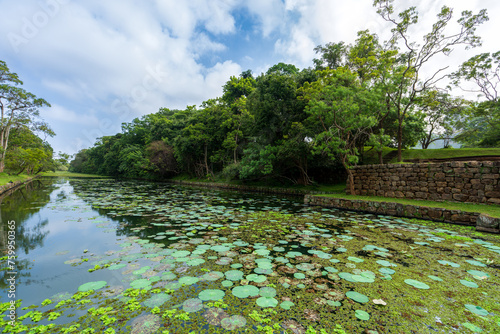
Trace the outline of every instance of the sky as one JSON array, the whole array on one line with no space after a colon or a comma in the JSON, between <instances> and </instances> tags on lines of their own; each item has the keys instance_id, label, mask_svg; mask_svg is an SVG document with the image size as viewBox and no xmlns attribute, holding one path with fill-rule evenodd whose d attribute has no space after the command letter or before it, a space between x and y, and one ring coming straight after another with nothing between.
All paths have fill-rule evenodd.
<instances>
[{"instance_id":1,"label":"sky","mask_svg":"<svg viewBox=\"0 0 500 334\"><path fill-rule=\"evenodd\" d=\"M276 63L283 62L302 68L312 67L315 56L314 47L331 42L355 43L357 31L368 29L383 41L390 37L390 27L376 12L371 0L169 0L16 0L0 0L0 57L24 83L23 88L48 101L52 107L41 109L41 117L50 124L57 136L46 138L56 152L75 153L84 148L92 147L98 137L115 134L121 131L121 124L143 115L157 112L159 108L182 109L189 105L199 106L203 101L222 95L222 87L229 78L249 69L257 76ZM500 3L496 0L396 0L396 9L416 6L421 18L413 36L418 36L429 31L441 6L446 5L454 8L455 22L464 9L475 12L487 8L490 20L478 28L477 32L482 38L482 46L469 50L457 46L448 58L438 58L425 69L430 73L438 66L449 65L449 71L456 69L462 62L479 53L499 51L498 34L500 30Z\"/></svg>"}]
</instances>

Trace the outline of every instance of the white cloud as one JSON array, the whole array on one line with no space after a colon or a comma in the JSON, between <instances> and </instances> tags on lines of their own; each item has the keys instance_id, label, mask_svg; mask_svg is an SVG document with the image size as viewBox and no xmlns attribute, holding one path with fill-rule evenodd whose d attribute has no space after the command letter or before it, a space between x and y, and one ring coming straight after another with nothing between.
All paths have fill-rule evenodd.
<instances>
[{"instance_id":1,"label":"white cloud","mask_svg":"<svg viewBox=\"0 0 500 334\"><path fill-rule=\"evenodd\" d=\"M254 0L246 2L246 6L252 14L256 15L260 23L259 29L260 29L264 37L268 37L274 30L282 27L284 23L285 15L285 6L281 0Z\"/></svg>"},{"instance_id":2,"label":"white cloud","mask_svg":"<svg viewBox=\"0 0 500 334\"><path fill-rule=\"evenodd\" d=\"M97 126L99 123L99 119L95 115L95 113L78 113L74 111L57 104L52 104L50 109L45 109L42 116L50 123L52 123L52 121L66 123L82 125L87 126Z\"/></svg>"}]
</instances>

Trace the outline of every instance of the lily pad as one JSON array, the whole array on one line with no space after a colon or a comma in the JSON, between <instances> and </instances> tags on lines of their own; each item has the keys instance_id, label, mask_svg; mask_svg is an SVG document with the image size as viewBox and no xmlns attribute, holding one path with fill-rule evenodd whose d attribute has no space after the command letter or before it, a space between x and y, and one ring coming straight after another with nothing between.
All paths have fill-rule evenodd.
<instances>
[{"instance_id":1,"label":"lily pad","mask_svg":"<svg viewBox=\"0 0 500 334\"><path fill-rule=\"evenodd\" d=\"M232 294L237 297L240 298L246 298L252 296L257 296L259 293L259 288L256 287L252 285L244 285L242 286L238 286L232 289Z\"/></svg>"},{"instance_id":2,"label":"lily pad","mask_svg":"<svg viewBox=\"0 0 500 334\"><path fill-rule=\"evenodd\" d=\"M166 302L170 300L173 297L170 295L165 293L161 293L159 294L155 294L150 298L145 301L144 300L144 305L151 308L158 307L162 305Z\"/></svg>"},{"instance_id":3,"label":"lily pad","mask_svg":"<svg viewBox=\"0 0 500 334\"><path fill-rule=\"evenodd\" d=\"M238 328L242 328L245 327L247 322L245 317L244 317L240 315L233 315L233 316L222 319L221 324L222 327L227 330L234 330Z\"/></svg>"},{"instance_id":4,"label":"lily pad","mask_svg":"<svg viewBox=\"0 0 500 334\"><path fill-rule=\"evenodd\" d=\"M186 300L185 300L182 305L185 312L191 313L196 312L202 309L203 309L203 307L202 300L198 298L191 298Z\"/></svg>"},{"instance_id":5,"label":"lily pad","mask_svg":"<svg viewBox=\"0 0 500 334\"><path fill-rule=\"evenodd\" d=\"M181 278L180 278L178 282L181 284L190 285L197 283L199 280L199 279L195 277L185 276Z\"/></svg>"},{"instance_id":6,"label":"lily pad","mask_svg":"<svg viewBox=\"0 0 500 334\"><path fill-rule=\"evenodd\" d=\"M429 289L430 287L426 284L416 280L410 279L406 279L403 281L407 284L419 289Z\"/></svg>"},{"instance_id":7,"label":"lily pad","mask_svg":"<svg viewBox=\"0 0 500 334\"><path fill-rule=\"evenodd\" d=\"M256 300L256 304L261 307L276 307L278 304L278 300L274 299L276 298L265 297L261 297Z\"/></svg>"},{"instance_id":8,"label":"lily pad","mask_svg":"<svg viewBox=\"0 0 500 334\"><path fill-rule=\"evenodd\" d=\"M139 279L131 282L130 285L132 288L139 289L143 289L149 287L151 287L151 283L150 280L146 279Z\"/></svg>"},{"instance_id":9,"label":"lily pad","mask_svg":"<svg viewBox=\"0 0 500 334\"><path fill-rule=\"evenodd\" d=\"M84 292L92 290L98 290L102 288L107 285L107 282L105 281L96 281L94 282L88 282L79 286L77 291Z\"/></svg>"},{"instance_id":10,"label":"lily pad","mask_svg":"<svg viewBox=\"0 0 500 334\"><path fill-rule=\"evenodd\" d=\"M275 289L271 287L262 287L261 289L260 287L259 294L260 296L265 297L271 298L276 296L276 289Z\"/></svg>"},{"instance_id":11,"label":"lily pad","mask_svg":"<svg viewBox=\"0 0 500 334\"><path fill-rule=\"evenodd\" d=\"M349 298L359 303L367 303L369 300L370 299L366 296L362 294L355 291L347 291L345 295Z\"/></svg>"},{"instance_id":12,"label":"lily pad","mask_svg":"<svg viewBox=\"0 0 500 334\"><path fill-rule=\"evenodd\" d=\"M366 312L362 310L356 310L355 313L355 315L358 319L366 321L370 319L370 315Z\"/></svg>"},{"instance_id":13,"label":"lily pad","mask_svg":"<svg viewBox=\"0 0 500 334\"><path fill-rule=\"evenodd\" d=\"M221 300L225 296L225 292L221 290L215 289L208 289L199 293L198 298L202 300L202 301L215 300Z\"/></svg>"},{"instance_id":14,"label":"lily pad","mask_svg":"<svg viewBox=\"0 0 500 334\"><path fill-rule=\"evenodd\" d=\"M280 307L286 310L289 310L292 306L296 305L293 302L289 301L285 301L280 304Z\"/></svg>"},{"instance_id":15,"label":"lily pad","mask_svg":"<svg viewBox=\"0 0 500 334\"><path fill-rule=\"evenodd\" d=\"M476 306L472 304L465 304L465 308L470 311L478 315L482 316L486 316L490 313L488 311L481 307L480 306Z\"/></svg>"},{"instance_id":16,"label":"lily pad","mask_svg":"<svg viewBox=\"0 0 500 334\"><path fill-rule=\"evenodd\" d=\"M482 332L482 329L475 325L467 322L466 323L462 323L463 326L468 329L472 331L473 332L477 333Z\"/></svg>"}]
</instances>

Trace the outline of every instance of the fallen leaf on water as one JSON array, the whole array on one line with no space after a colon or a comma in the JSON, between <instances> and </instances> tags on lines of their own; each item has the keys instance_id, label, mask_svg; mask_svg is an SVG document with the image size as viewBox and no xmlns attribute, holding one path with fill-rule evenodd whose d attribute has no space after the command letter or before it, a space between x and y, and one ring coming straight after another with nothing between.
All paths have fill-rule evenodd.
<instances>
[{"instance_id":1,"label":"fallen leaf on water","mask_svg":"<svg viewBox=\"0 0 500 334\"><path fill-rule=\"evenodd\" d=\"M387 305L387 303L381 299L374 299L373 302L378 305Z\"/></svg>"}]
</instances>

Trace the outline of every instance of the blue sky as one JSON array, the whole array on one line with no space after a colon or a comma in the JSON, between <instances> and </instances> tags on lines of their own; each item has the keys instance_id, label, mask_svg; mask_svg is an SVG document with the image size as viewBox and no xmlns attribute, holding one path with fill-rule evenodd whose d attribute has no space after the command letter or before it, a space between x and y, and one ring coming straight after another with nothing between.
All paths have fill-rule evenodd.
<instances>
[{"instance_id":1,"label":"blue sky","mask_svg":"<svg viewBox=\"0 0 500 334\"><path fill-rule=\"evenodd\" d=\"M130 122L133 118L158 111L160 107L184 108L221 95L223 85L230 77L250 68L256 76L278 62L292 63L300 68L312 66L313 48L320 44L343 41L349 44L355 41L357 31L367 29L379 35L382 41L388 38L389 27L376 13L369 0L342 1L338 0L149 0L84 0L0 0L2 22L0 26L0 57L24 82L24 88L51 103L52 107L42 110L42 116L53 128L57 135L48 139L55 151L63 151L71 154L93 145L97 137L114 134L120 131L122 122ZM483 46L466 52L458 47L446 61L451 70L468 58L480 52L494 52L499 50L497 33L500 29L500 3L495 0L440 0L396 1L403 6L416 5L422 17L417 34L429 29L439 8L444 4L455 8L455 15L466 9L476 12L482 8L488 9L490 20L477 30L483 39Z\"/></svg>"}]
</instances>

